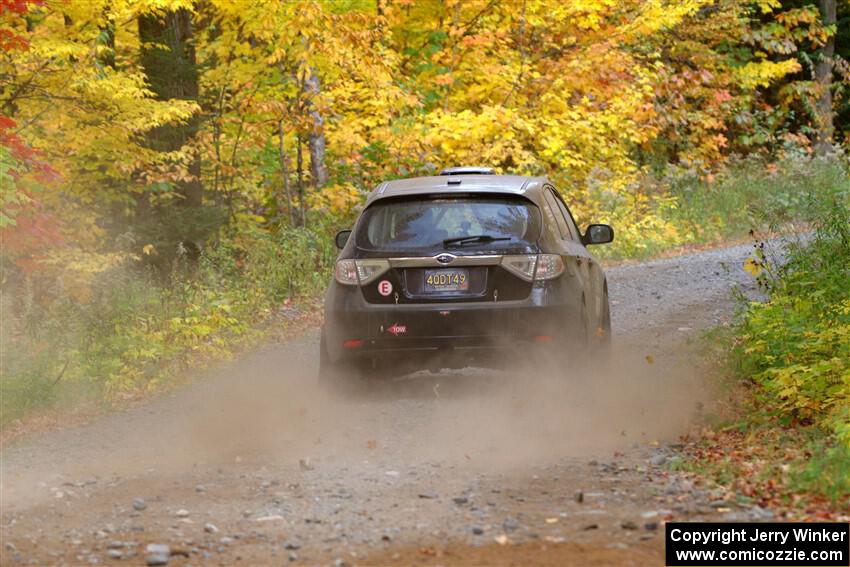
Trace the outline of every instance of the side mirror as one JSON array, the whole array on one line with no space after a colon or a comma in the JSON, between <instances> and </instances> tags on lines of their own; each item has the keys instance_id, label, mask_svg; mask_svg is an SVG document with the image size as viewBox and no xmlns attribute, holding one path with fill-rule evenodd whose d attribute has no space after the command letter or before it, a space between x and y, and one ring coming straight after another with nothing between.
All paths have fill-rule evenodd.
<instances>
[{"instance_id":1,"label":"side mirror","mask_svg":"<svg viewBox=\"0 0 850 567\"><path fill-rule=\"evenodd\" d=\"M335 239L335 244L338 249L343 249L348 241L352 232L351 230L342 230L336 234Z\"/></svg>"},{"instance_id":2,"label":"side mirror","mask_svg":"<svg viewBox=\"0 0 850 567\"><path fill-rule=\"evenodd\" d=\"M612 242L614 238L614 231L611 226L604 224L591 224L588 227L582 239L585 245L598 244L603 244Z\"/></svg>"}]
</instances>

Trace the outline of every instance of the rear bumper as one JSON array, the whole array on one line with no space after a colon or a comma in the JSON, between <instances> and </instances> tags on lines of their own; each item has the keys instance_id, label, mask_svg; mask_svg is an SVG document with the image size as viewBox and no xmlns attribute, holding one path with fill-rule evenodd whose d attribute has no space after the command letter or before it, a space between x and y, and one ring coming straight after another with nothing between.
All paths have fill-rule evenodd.
<instances>
[{"instance_id":1,"label":"rear bumper","mask_svg":"<svg viewBox=\"0 0 850 567\"><path fill-rule=\"evenodd\" d=\"M580 305L568 301L572 294L561 293L556 286L534 288L528 298L520 301L383 305L367 303L357 289L332 285L327 298L324 330L329 359L334 362L346 359L370 358L374 364L388 360L413 362L438 356L449 366L472 360L492 362L535 351L537 347L565 346L580 325Z\"/></svg>"}]
</instances>

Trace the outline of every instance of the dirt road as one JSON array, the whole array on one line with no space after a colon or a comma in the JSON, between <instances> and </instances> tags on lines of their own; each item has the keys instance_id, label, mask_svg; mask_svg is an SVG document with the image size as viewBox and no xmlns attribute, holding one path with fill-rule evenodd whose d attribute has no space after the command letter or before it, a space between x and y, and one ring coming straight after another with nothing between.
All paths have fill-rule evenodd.
<instances>
[{"instance_id":1,"label":"dirt road","mask_svg":"<svg viewBox=\"0 0 850 567\"><path fill-rule=\"evenodd\" d=\"M472 370L413 376L344 400L323 395L315 386L318 331L222 366L171 397L80 427L43 435L6 450L2 456L2 564L69 565L114 564L224 565L489 564L662 565L663 521L670 518L742 519L771 513L763 510L739 510L669 472L670 444L711 406L711 395L700 376L688 338L732 315L731 287L749 281L740 267L751 247L743 246L608 269L617 360L608 369L542 377L536 368L517 373ZM147 544L168 545L159 554Z\"/></svg>"}]
</instances>

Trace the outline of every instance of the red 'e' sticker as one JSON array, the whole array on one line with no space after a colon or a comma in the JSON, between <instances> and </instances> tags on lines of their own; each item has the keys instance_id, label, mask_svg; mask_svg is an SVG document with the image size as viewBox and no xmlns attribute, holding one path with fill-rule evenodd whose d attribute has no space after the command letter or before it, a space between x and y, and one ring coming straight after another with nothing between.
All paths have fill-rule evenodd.
<instances>
[{"instance_id":1,"label":"red 'e' sticker","mask_svg":"<svg viewBox=\"0 0 850 567\"><path fill-rule=\"evenodd\" d=\"M388 296L392 293L393 287L391 282L387 280L381 280L378 285L378 289L379 293L383 296Z\"/></svg>"}]
</instances>

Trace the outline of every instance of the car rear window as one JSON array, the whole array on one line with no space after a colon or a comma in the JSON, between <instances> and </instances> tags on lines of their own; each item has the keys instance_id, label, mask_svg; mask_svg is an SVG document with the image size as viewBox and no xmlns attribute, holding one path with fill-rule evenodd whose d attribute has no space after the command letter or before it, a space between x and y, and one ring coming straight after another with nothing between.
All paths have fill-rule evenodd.
<instances>
[{"instance_id":1,"label":"car rear window","mask_svg":"<svg viewBox=\"0 0 850 567\"><path fill-rule=\"evenodd\" d=\"M454 197L379 201L365 210L356 235L357 245L362 248L377 250L405 250L443 247L443 240L448 239L482 235L509 239L486 243L488 248L500 248L534 244L539 238L541 225L540 212L534 204L524 198L500 197ZM469 243L464 247L471 249L486 245Z\"/></svg>"}]
</instances>

